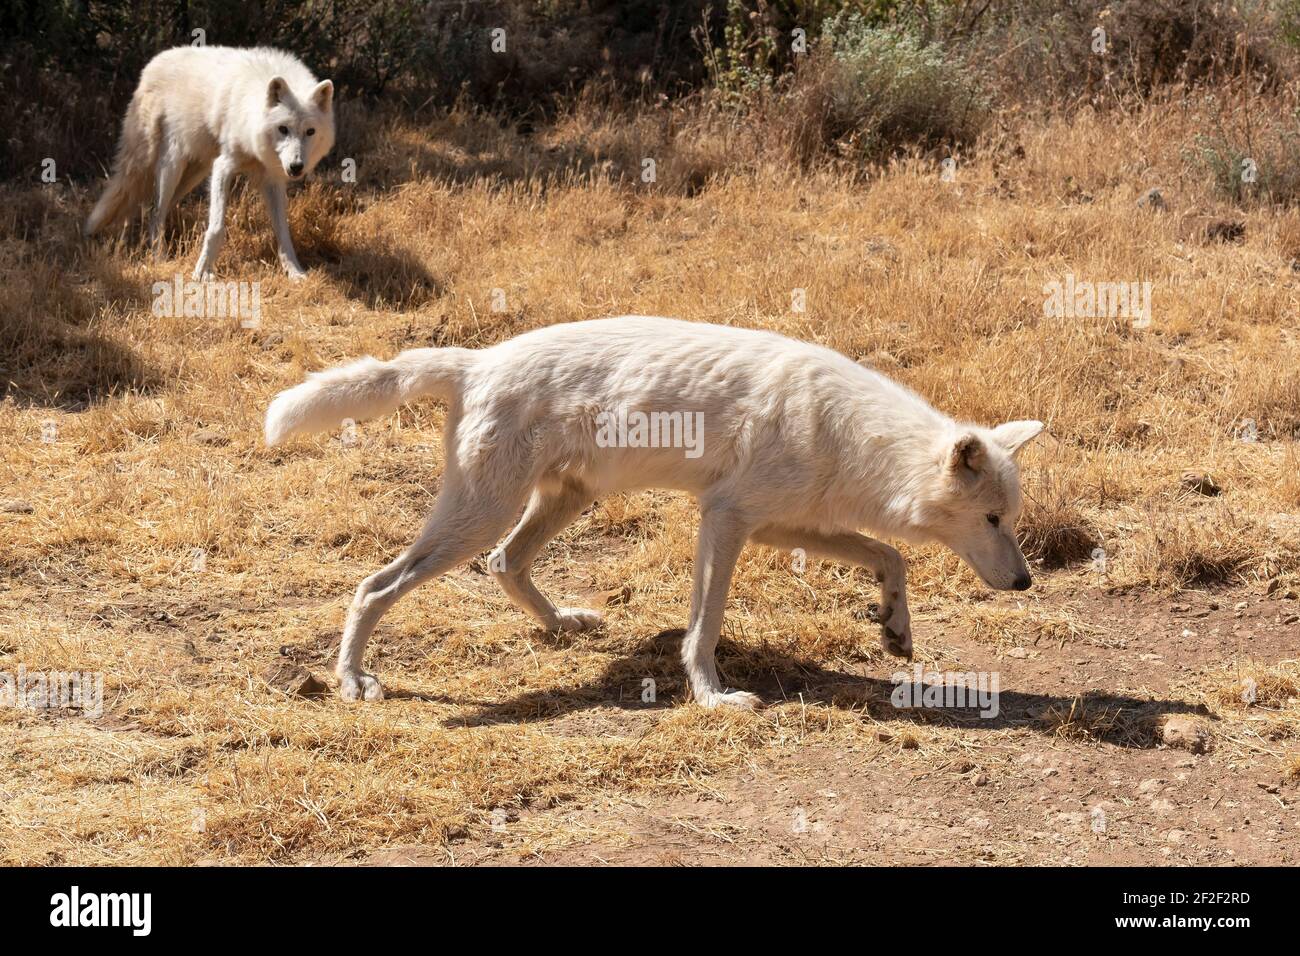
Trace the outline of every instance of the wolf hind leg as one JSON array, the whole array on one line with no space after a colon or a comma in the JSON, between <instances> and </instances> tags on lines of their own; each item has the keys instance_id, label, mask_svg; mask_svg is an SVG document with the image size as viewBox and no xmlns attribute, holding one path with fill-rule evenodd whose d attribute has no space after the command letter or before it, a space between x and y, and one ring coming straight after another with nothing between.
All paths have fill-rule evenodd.
<instances>
[{"instance_id":1,"label":"wolf hind leg","mask_svg":"<svg viewBox=\"0 0 1300 956\"><path fill-rule=\"evenodd\" d=\"M167 141L160 153L155 168L155 203L150 222L149 235L150 242L155 258L161 256L166 221L185 167L185 158L173 143Z\"/></svg>"},{"instance_id":2,"label":"wolf hind leg","mask_svg":"<svg viewBox=\"0 0 1300 956\"><path fill-rule=\"evenodd\" d=\"M336 673L340 680L340 695L346 700L375 700L383 698L383 687L374 676L361 671L366 644L383 614L399 599L425 581L442 574L491 546L503 533L522 504L527 486L490 492L472 488L456 476L444 477L444 485L420 534L395 560L360 582L350 607L342 636Z\"/></svg>"},{"instance_id":3,"label":"wolf hind leg","mask_svg":"<svg viewBox=\"0 0 1300 956\"><path fill-rule=\"evenodd\" d=\"M548 631L581 631L599 626L603 619L597 611L580 608L558 608L537 589L530 576L530 568L536 557L549 541L575 519L594 500L589 490L577 484L567 482L553 488L539 487L535 489L522 517L503 543L489 557L489 570L513 603L536 619Z\"/></svg>"},{"instance_id":4,"label":"wolf hind leg","mask_svg":"<svg viewBox=\"0 0 1300 956\"><path fill-rule=\"evenodd\" d=\"M212 163L192 160L188 164L173 197L173 202L178 203L197 188L209 175Z\"/></svg>"}]
</instances>

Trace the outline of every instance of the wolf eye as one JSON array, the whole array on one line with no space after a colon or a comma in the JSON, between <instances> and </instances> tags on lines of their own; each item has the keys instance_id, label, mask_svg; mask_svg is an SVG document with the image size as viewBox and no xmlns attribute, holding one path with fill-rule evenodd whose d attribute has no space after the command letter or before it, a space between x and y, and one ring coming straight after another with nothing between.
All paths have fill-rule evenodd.
<instances>
[{"instance_id":1,"label":"wolf eye","mask_svg":"<svg viewBox=\"0 0 1300 956\"><path fill-rule=\"evenodd\" d=\"M278 127L278 132L283 136L287 136L289 132L288 128L282 125Z\"/></svg>"},{"instance_id":2,"label":"wolf eye","mask_svg":"<svg viewBox=\"0 0 1300 956\"><path fill-rule=\"evenodd\" d=\"M312 136L315 132L315 128L308 128L305 133L306 136Z\"/></svg>"},{"instance_id":3,"label":"wolf eye","mask_svg":"<svg viewBox=\"0 0 1300 956\"><path fill-rule=\"evenodd\" d=\"M993 527L998 527L1000 522L1000 517L995 514L989 514L985 516L987 520Z\"/></svg>"}]
</instances>

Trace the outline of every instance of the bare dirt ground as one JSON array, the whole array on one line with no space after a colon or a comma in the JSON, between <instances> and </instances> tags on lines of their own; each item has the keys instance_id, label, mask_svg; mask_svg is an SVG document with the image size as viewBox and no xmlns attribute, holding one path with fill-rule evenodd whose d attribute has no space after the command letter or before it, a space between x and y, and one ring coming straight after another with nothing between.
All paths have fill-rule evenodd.
<instances>
[{"instance_id":1,"label":"bare dirt ground","mask_svg":"<svg viewBox=\"0 0 1300 956\"><path fill-rule=\"evenodd\" d=\"M1246 594L1225 591L1180 602L1105 596L1089 600L1085 616L1112 639L1067 647L989 648L937 624L926 629L943 651L936 668L1001 672L1001 712L996 719L966 721L969 735L922 754L903 721L882 722L865 745L792 744L709 779L687 794L605 798L585 807L522 811L496 820L489 833L436 848L401 846L354 857L366 865L477 864L508 865L823 865L1148 865L1295 864L1300 861L1300 820L1296 782L1278 773L1280 748L1248 727L1224 731L1238 747L1196 753L1147 741L1114 742L1047 732L1038 720L1045 709L1067 711L1081 694L1090 710L1102 714L1196 712L1174 692L1214 668L1225 644L1260 660L1294 654L1298 605L1293 601L1251 601ZM884 701L895 686L864 667L861 672L814 670L794 693L774 678L761 688L770 699L783 700L780 719L796 726L807 717L790 696L825 703L850 694ZM557 732L634 734L645 723L637 707L606 705L555 718ZM560 844L547 836L558 831L567 835Z\"/></svg>"}]
</instances>

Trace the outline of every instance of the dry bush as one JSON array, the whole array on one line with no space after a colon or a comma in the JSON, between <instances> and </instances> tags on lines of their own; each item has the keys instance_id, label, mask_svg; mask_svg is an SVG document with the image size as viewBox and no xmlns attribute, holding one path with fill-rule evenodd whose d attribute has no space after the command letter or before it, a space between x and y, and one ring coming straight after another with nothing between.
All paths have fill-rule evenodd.
<instances>
[{"instance_id":1,"label":"dry bush","mask_svg":"<svg viewBox=\"0 0 1300 956\"><path fill-rule=\"evenodd\" d=\"M1079 491L1070 492L1063 474L1064 468L1059 465L1051 468L1044 467L1038 472L1022 470L1025 505L1018 527L1021 545L1026 557L1048 569L1054 569L1090 559L1094 551L1101 543L1101 536L1085 513L1083 497Z\"/></svg>"},{"instance_id":2,"label":"dry bush","mask_svg":"<svg viewBox=\"0 0 1300 956\"><path fill-rule=\"evenodd\" d=\"M1092 0L1065 4L1049 0L995 0L970 32L984 74L1006 98L1057 101L1150 92L1165 84L1191 85L1246 73L1274 82L1294 74L1294 54L1281 39L1276 11L1268 4L1231 5L1205 0ZM1105 47L1098 45L1097 29L1105 30Z\"/></svg>"},{"instance_id":3,"label":"dry bush","mask_svg":"<svg viewBox=\"0 0 1300 956\"><path fill-rule=\"evenodd\" d=\"M1125 724L1123 712L1098 695L1086 695L1073 698L1068 705L1062 704L1051 705L1036 716L1036 722L1046 731L1058 737L1075 740L1096 741L1109 740L1123 731Z\"/></svg>"},{"instance_id":4,"label":"dry bush","mask_svg":"<svg viewBox=\"0 0 1300 956\"><path fill-rule=\"evenodd\" d=\"M980 642L1003 646L1030 645L1049 647L1058 647L1097 639L1101 630L1083 620L1075 610L1068 607L1049 609L1040 607L1020 608L997 605L982 605L974 604L959 613L963 628L968 629L971 637Z\"/></svg>"},{"instance_id":5,"label":"dry bush","mask_svg":"<svg viewBox=\"0 0 1300 956\"><path fill-rule=\"evenodd\" d=\"M1300 162L1297 158L1297 148L1300 144L1300 106L1295 105L1295 89L1291 85L1274 99L1270 109L1260 110L1256 101L1258 94L1251 82L1243 80L1201 94L1201 108L1207 120L1205 131L1197 135L1187 151L1190 159L1203 169L1221 196L1237 205L1276 204L1294 205L1300 197Z\"/></svg>"},{"instance_id":6,"label":"dry bush","mask_svg":"<svg viewBox=\"0 0 1300 956\"><path fill-rule=\"evenodd\" d=\"M949 152L974 143L989 117L989 104L977 75L957 54L938 43L925 41L915 29L904 24L881 25L856 13L843 12L822 22L821 34L808 54L799 58L793 72L772 83L750 83L738 93L746 126L760 130L768 151L803 165L835 161L851 169L881 162L898 153L941 148Z\"/></svg>"},{"instance_id":7,"label":"dry bush","mask_svg":"<svg viewBox=\"0 0 1300 956\"><path fill-rule=\"evenodd\" d=\"M1209 698L1220 707L1233 708L1254 707L1270 709L1297 708L1300 702L1300 677L1294 664L1268 667L1255 663L1247 662L1233 668L1233 681L1217 686Z\"/></svg>"},{"instance_id":8,"label":"dry bush","mask_svg":"<svg viewBox=\"0 0 1300 956\"><path fill-rule=\"evenodd\" d=\"M1287 448L1279 467L1275 485L1275 492L1279 503L1289 510L1300 510L1300 454L1293 448Z\"/></svg>"},{"instance_id":9,"label":"dry bush","mask_svg":"<svg viewBox=\"0 0 1300 956\"><path fill-rule=\"evenodd\" d=\"M1201 588L1242 583L1260 556L1260 541L1268 535L1257 523L1225 503L1203 509L1196 515L1175 514L1163 509L1151 508L1142 515L1140 525L1125 542L1118 563L1123 570L1123 579L1150 587L1179 588Z\"/></svg>"}]
</instances>

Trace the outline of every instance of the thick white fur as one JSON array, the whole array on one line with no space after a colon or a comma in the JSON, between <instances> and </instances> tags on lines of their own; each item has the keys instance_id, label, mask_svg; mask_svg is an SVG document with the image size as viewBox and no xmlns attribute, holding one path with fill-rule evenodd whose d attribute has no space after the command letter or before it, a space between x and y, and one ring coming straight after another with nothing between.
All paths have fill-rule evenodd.
<instances>
[{"instance_id":1,"label":"thick white fur","mask_svg":"<svg viewBox=\"0 0 1300 956\"><path fill-rule=\"evenodd\" d=\"M584 629L601 621L593 610L556 608L529 580L529 566L546 543L594 500L608 493L650 487L683 490L698 498L702 514L690 621L682 657L695 698L706 706L754 706L757 697L722 688L713 659L735 560L747 540L821 555L873 569L882 585L882 647L894 655L911 656L911 635L903 559L895 549L858 533L862 529L912 542L940 541L954 549L994 588L1028 588L1030 577L1013 530L1022 505L1014 454L1043 428L1040 422L1013 422L991 429L956 423L909 390L831 350L767 332L649 317L625 317L545 327L484 350L422 349L403 353L388 363L367 359L319 374L276 397L265 419L268 443L386 412L422 394L448 398L444 484L422 533L398 558L360 584L348 616L337 668L344 699L382 698L380 682L360 669L366 642L383 612L413 587L490 547L510 530L488 564L510 598L549 629ZM599 414L620 409L703 414L703 454L689 458L681 448L604 447L597 441Z\"/></svg>"},{"instance_id":2,"label":"thick white fur","mask_svg":"<svg viewBox=\"0 0 1300 956\"><path fill-rule=\"evenodd\" d=\"M287 220L287 183L304 178L330 150L335 139L332 82L319 82L297 57L271 48L183 47L163 51L147 63L126 114L112 176L84 226L86 236L112 225L149 197L154 203L149 235L156 251L160 246L166 219L172 204L190 192L211 172L209 223L194 278L207 277L225 239L224 215L228 192L236 174L246 174L260 185L276 237L282 266L296 279L305 275L293 247Z\"/></svg>"},{"instance_id":3,"label":"thick white fur","mask_svg":"<svg viewBox=\"0 0 1300 956\"><path fill-rule=\"evenodd\" d=\"M337 427L345 419L359 420L385 414L418 396L433 395L449 398L455 394L459 384L461 371L474 354L467 350L451 348L408 350L387 363L368 357L344 366L313 374L303 383L279 394L268 409L264 433L269 446L275 446L293 434L314 432Z\"/></svg>"}]
</instances>

